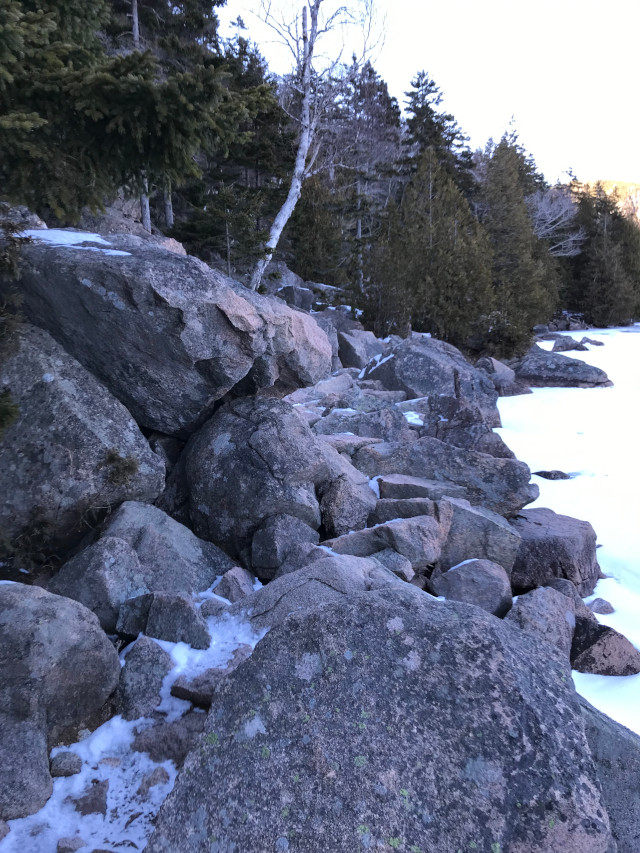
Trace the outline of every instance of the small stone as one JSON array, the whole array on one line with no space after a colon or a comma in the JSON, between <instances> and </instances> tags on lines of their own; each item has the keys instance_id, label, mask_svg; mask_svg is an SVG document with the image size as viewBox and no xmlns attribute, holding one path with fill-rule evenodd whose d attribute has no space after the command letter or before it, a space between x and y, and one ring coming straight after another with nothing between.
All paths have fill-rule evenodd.
<instances>
[{"instance_id":1,"label":"small stone","mask_svg":"<svg viewBox=\"0 0 640 853\"><path fill-rule=\"evenodd\" d=\"M211 598L205 600L202 604L199 611L201 616L206 619L212 616L219 616L223 610L229 605L217 598Z\"/></svg>"},{"instance_id":2,"label":"small stone","mask_svg":"<svg viewBox=\"0 0 640 853\"><path fill-rule=\"evenodd\" d=\"M216 594L226 599L232 604L252 593L253 591L254 576L244 568L238 566L231 569L225 573L215 590Z\"/></svg>"},{"instance_id":3,"label":"small stone","mask_svg":"<svg viewBox=\"0 0 640 853\"><path fill-rule=\"evenodd\" d=\"M150 789L158 785L164 784L169 781L170 777L168 771L163 767L157 767L151 772L145 775L140 786L137 791L138 795L145 799L148 797Z\"/></svg>"},{"instance_id":4,"label":"small stone","mask_svg":"<svg viewBox=\"0 0 640 853\"><path fill-rule=\"evenodd\" d=\"M10 828L8 824L4 821L0 819L0 841L6 837L10 833Z\"/></svg>"},{"instance_id":5,"label":"small stone","mask_svg":"<svg viewBox=\"0 0 640 853\"><path fill-rule=\"evenodd\" d=\"M56 851L59 853L73 853L83 847L88 843L80 837L76 836L74 837L65 837L58 840Z\"/></svg>"},{"instance_id":6,"label":"small stone","mask_svg":"<svg viewBox=\"0 0 640 853\"><path fill-rule=\"evenodd\" d=\"M85 794L78 798L67 797L65 802L71 802L74 807L81 815L98 814L106 815L107 805L107 795L109 784L109 780L99 781L95 780Z\"/></svg>"},{"instance_id":7,"label":"small stone","mask_svg":"<svg viewBox=\"0 0 640 853\"><path fill-rule=\"evenodd\" d=\"M562 471L558 470L542 470L533 472L534 475L549 480L562 480L571 479L570 475Z\"/></svg>"},{"instance_id":8,"label":"small stone","mask_svg":"<svg viewBox=\"0 0 640 853\"><path fill-rule=\"evenodd\" d=\"M100 760L99 763L101 765L105 765L111 767L119 767L123 761L119 758L115 757L107 757Z\"/></svg>"},{"instance_id":9,"label":"small stone","mask_svg":"<svg viewBox=\"0 0 640 853\"><path fill-rule=\"evenodd\" d=\"M611 603L601 598L597 598L588 604L589 609L594 613L602 615L608 615L615 612L615 608L611 604Z\"/></svg>"},{"instance_id":10,"label":"small stone","mask_svg":"<svg viewBox=\"0 0 640 853\"><path fill-rule=\"evenodd\" d=\"M65 751L57 754L51 759L50 766L50 772L52 777L67 777L75 775L81 771L82 767L82 759L76 754L70 751Z\"/></svg>"}]
</instances>

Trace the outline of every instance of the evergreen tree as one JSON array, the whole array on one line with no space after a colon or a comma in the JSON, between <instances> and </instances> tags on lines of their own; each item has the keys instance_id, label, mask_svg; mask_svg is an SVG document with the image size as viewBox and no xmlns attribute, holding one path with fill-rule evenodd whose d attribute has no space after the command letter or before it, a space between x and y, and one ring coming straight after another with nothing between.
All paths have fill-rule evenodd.
<instances>
[{"instance_id":1,"label":"evergreen tree","mask_svg":"<svg viewBox=\"0 0 640 853\"><path fill-rule=\"evenodd\" d=\"M640 229L620 212L615 198L607 195L598 183L593 193L582 190L578 206L578 220L586 234L582 253L571 260L571 274L567 296L569 308L583 313L587 321L598 326L618 325L626 323L640 312Z\"/></svg>"},{"instance_id":2,"label":"evergreen tree","mask_svg":"<svg viewBox=\"0 0 640 853\"><path fill-rule=\"evenodd\" d=\"M8 198L28 204L38 211L50 207L61 219L73 219L85 204L96 208L119 186L139 187L143 173L179 180L197 171L193 156L206 140L224 141L233 136L234 127L223 107L227 96L215 68L204 65L163 78L154 56L137 52L108 56L97 34L108 21L109 8L105 0L1 0L9 49L3 52L0 95L0 182Z\"/></svg>"},{"instance_id":3,"label":"evergreen tree","mask_svg":"<svg viewBox=\"0 0 640 853\"><path fill-rule=\"evenodd\" d=\"M396 303L399 316L391 315L394 326L409 320L415 330L428 332L457 346L467 348L473 340L486 335L492 312L490 251L487 239L471 212L468 203L445 168L439 163L435 150L427 148L417 157L415 174L406 188L399 209L390 213L386 238L374 250L369 269L374 299L368 298L368 313L383 311L385 316L374 318L377 325L389 325L389 309Z\"/></svg>"},{"instance_id":4,"label":"evergreen tree","mask_svg":"<svg viewBox=\"0 0 640 853\"><path fill-rule=\"evenodd\" d=\"M223 256L227 272L245 269L261 256L266 235L266 222L275 214L284 197L282 186L293 158L293 134L289 128L289 120L277 101L275 82L269 72L265 61L255 46L238 32L236 37L221 45L225 85L236 109L243 109L241 119L237 124L238 132L224 149L214 145L203 149L198 158L201 174L178 193L176 203L178 215L177 224L172 233L186 245L188 250L211 262L218 255Z\"/></svg>"},{"instance_id":5,"label":"evergreen tree","mask_svg":"<svg viewBox=\"0 0 640 853\"><path fill-rule=\"evenodd\" d=\"M464 135L453 115L438 109L442 102L442 94L439 88L425 71L420 71L411 82L411 90L406 93L406 107L408 111L406 141L412 156L427 149L432 149L436 156L439 164L446 169L455 182L467 197L472 196L475 186L473 175L473 158L468 145L468 137ZM412 159L407 162L411 168Z\"/></svg>"},{"instance_id":6,"label":"evergreen tree","mask_svg":"<svg viewBox=\"0 0 640 853\"><path fill-rule=\"evenodd\" d=\"M527 174L522 161L522 155L506 136L495 148L487 164L485 180L482 189L483 224L488 234L492 251L492 280L494 295L494 316L487 343L493 351L500 355L511 355L525 350L530 340L532 326L549 318L554 308L556 284L552 269L547 262L547 249L535 236L526 203L523 175Z\"/></svg>"}]
</instances>

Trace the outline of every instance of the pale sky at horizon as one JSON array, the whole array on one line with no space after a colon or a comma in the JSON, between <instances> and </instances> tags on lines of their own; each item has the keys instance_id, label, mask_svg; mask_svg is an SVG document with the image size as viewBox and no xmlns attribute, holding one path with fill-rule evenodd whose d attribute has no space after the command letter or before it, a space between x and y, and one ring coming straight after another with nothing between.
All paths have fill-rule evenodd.
<instances>
[{"instance_id":1,"label":"pale sky at horizon","mask_svg":"<svg viewBox=\"0 0 640 853\"><path fill-rule=\"evenodd\" d=\"M384 44L372 63L402 105L411 80L419 70L426 70L443 92L443 108L454 115L474 148L483 147L490 137L498 140L508 127L513 115L520 140L550 182L563 178L570 167L580 180L640 181L640 112L637 93L640 74L640 0L539 0L535 3L513 0L375 0L378 13L386 15ZM227 6L219 11L222 23L242 15L250 38L256 41L274 71L281 73L289 67L269 35L250 12L259 6L257 0L227 0ZM285 7L295 11L297 0L289 0ZM351 45L347 45L344 55L349 60Z\"/></svg>"}]
</instances>

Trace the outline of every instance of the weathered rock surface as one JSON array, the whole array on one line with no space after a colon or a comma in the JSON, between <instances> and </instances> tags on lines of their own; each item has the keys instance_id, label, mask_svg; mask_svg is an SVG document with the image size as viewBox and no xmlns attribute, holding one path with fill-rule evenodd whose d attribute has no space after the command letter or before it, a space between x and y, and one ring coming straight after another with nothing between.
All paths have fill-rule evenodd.
<instances>
[{"instance_id":1,"label":"weathered rock surface","mask_svg":"<svg viewBox=\"0 0 640 853\"><path fill-rule=\"evenodd\" d=\"M548 586L554 578L563 578L572 581L582 597L591 594L601 574L596 555L596 535L591 523L558 514L544 507L521 511L511 523L514 528L522 536L512 574L512 585L515 591L526 591L539 586Z\"/></svg>"},{"instance_id":2,"label":"weathered rock surface","mask_svg":"<svg viewBox=\"0 0 640 853\"><path fill-rule=\"evenodd\" d=\"M618 853L636 853L640 848L640 737L596 709L581 696L580 700L588 744L594 761L604 801L609 817L613 837L617 841Z\"/></svg>"},{"instance_id":3,"label":"weathered rock surface","mask_svg":"<svg viewBox=\"0 0 640 853\"><path fill-rule=\"evenodd\" d=\"M479 504L502 515L513 515L522 507L534 500L538 494L538 486L529 483L530 471L524 463L510 459L500 459L473 451L457 448L430 437L424 437L410 443L383 443L365 447L357 451L353 457L353 464L371 478L379 475L402 474L437 481L444 485L453 484L458 495L460 488L464 489L463 497L475 505Z\"/></svg>"},{"instance_id":4,"label":"weathered rock surface","mask_svg":"<svg viewBox=\"0 0 640 853\"><path fill-rule=\"evenodd\" d=\"M330 548L338 554L345 554L361 557L369 557L390 548L409 560L413 569L423 569L434 564L439 560L443 543L447 536L451 516L448 511L431 516L426 515L403 519L397 519L363 530L354 532L325 542L325 546Z\"/></svg>"},{"instance_id":5,"label":"weathered rock surface","mask_svg":"<svg viewBox=\"0 0 640 853\"><path fill-rule=\"evenodd\" d=\"M181 768L187 755L193 747L198 736L203 730L206 718L204 713L196 711L187 714L173 722L161 722L154 726L144 729L136 734L132 747L134 751L146 753L153 761L158 763L168 760L173 761L177 768Z\"/></svg>"},{"instance_id":6,"label":"weathered rock surface","mask_svg":"<svg viewBox=\"0 0 640 853\"><path fill-rule=\"evenodd\" d=\"M211 637L205 621L196 608L191 600L185 596L166 593L154 593L149 609L145 628L145 632L148 636L176 643L184 642L196 649L207 649L211 642Z\"/></svg>"},{"instance_id":7,"label":"weathered rock surface","mask_svg":"<svg viewBox=\"0 0 640 853\"><path fill-rule=\"evenodd\" d=\"M446 539L442 548L439 564L441 569L449 569L466 560L479 558L497 563L510 575L520 546L520 536L503 517L481 506L472 506L468 501L445 496L439 504L441 510L450 514L451 520Z\"/></svg>"},{"instance_id":8,"label":"weathered rock surface","mask_svg":"<svg viewBox=\"0 0 640 853\"><path fill-rule=\"evenodd\" d=\"M285 391L316 382L331 371L331 348L326 335L310 316L290 308L280 300L254 294L193 257L182 257L141 239L111 237L114 249L125 248L129 254L116 256L68 247L56 248L38 243L25 247L19 287L24 296L24 312L31 321L46 329L124 404L139 424L169 434L188 434L212 411L213 403L241 384L245 395L274 384Z\"/></svg>"},{"instance_id":9,"label":"weathered rock surface","mask_svg":"<svg viewBox=\"0 0 640 853\"><path fill-rule=\"evenodd\" d=\"M384 352L384 345L373 333L362 330L352 329L351 331L338 331L339 356L341 363L346 367L364 368L371 358Z\"/></svg>"},{"instance_id":10,"label":"weathered rock surface","mask_svg":"<svg viewBox=\"0 0 640 853\"><path fill-rule=\"evenodd\" d=\"M433 420L425 426L422 434L432 436L454 446L483 453L500 458L516 458L513 453L498 434L485 422L479 409L468 404L459 405L450 418L438 418Z\"/></svg>"},{"instance_id":11,"label":"weathered rock surface","mask_svg":"<svg viewBox=\"0 0 640 853\"><path fill-rule=\"evenodd\" d=\"M482 411L489 426L500 426L500 420L496 404L497 394L493 383L485 373L473 367L455 347L441 341L416 334L394 347L391 356L369 364L365 370L365 378L370 379L379 379L387 389L405 391L410 399L431 395L445 395L456 398L463 398L475 405Z\"/></svg>"},{"instance_id":12,"label":"weathered rock surface","mask_svg":"<svg viewBox=\"0 0 640 853\"><path fill-rule=\"evenodd\" d=\"M281 514L277 514L266 519L259 529L255 533L252 540L251 562L253 569L261 579L268 580L274 577L277 570L286 560L289 553L293 547L305 542L315 546L319 540L319 533L297 517Z\"/></svg>"},{"instance_id":13,"label":"weathered rock surface","mask_svg":"<svg viewBox=\"0 0 640 853\"><path fill-rule=\"evenodd\" d=\"M571 649L571 666L580 672L612 676L626 676L640 673L640 652L632 645L628 639L610 627L598 623L595 619L591 620L581 618L576 620L576 628Z\"/></svg>"},{"instance_id":14,"label":"weathered rock surface","mask_svg":"<svg viewBox=\"0 0 640 853\"><path fill-rule=\"evenodd\" d=\"M433 575L429 582L429 588L436 596L443 596L448 600L462 602L474 605L498 617L503 617L510 609L512 600L509 576L502 566L485 559L471 559L453 567L444 573Z\"/></svg>"},{"instance_id":15,"label":"weathered rock surface","mask_svg":"<svg viewBox=\"0 0 640 853\"><path fill-rule=\"evenodd\" d=\"M225 573L222 578L216 589L216 594L226 599L232 604L250 594L253 590L253 585L255 578L252 574L245 569L237 566Z\"/></svg>"},{"instance_id":16,"label":"weathered rock surface","mask_svg":"<svg viewBox=\"0 0 640 853\"><path fill-rule=\"evenodd\" d=\"M0 390L8 388L19 411L18 419L4 431L0 448L0 476L4 497L0 511L0 532L7 539L39 529L52 549L70 547L86 533L83 517L95 509L118 505L124 500L154 500L163 489L165 468L161 459L154 454L129 413L106 389L44 331L23 324L20 329L16 351L0 365Z\"/></svg>"},{"instance_id":17,"label":"weathered rock surface","mask_svg":"<svg viewBox=\"0 0 640 853\"><path fill-rule=\"evenodd\" d=\"M515 366L515 370L517 379L533 387L607 387L613 384L603 370L576 359L556 353L550 353L534 346L527 355Z\"/></svg>"},{"instance_id":18,"label":"weathered rock surface","mask_svg":"<svg viewBox=\"0 0 640 853\"><path fill-rule=\"evenodd\" d=\"M465 487L404 474L389 474L376 478L381 499L402 499L425 498L437 501L446 496L464 498L465 492Z\"/></svg>"},{"instance_id":19,"label":"weathered rock surface","mask_svg":"<svg viewBox=\"0 0 640 853\"><path fill-rule=\"evenodd\" d=\"M325 447L323 453L329 472L327 480L318 487L322 525L326 536L340 536L352 530L359 530L365 527L371 513L377 504L377 496L370 486L368 478L345 458L330 447Z\"/></svg>"},{"instance_id":20,"label":"weathered rock surface","mask_svg":"<svg viewBox=\"0 0 640 853\"><path fill-rule=\"evenodd\" d=\"M151 715L162 699L160 693L164 679L173 666L173 662L169 654L150 638L142 636L138 638L134 645L127 653L124 666L121 671L118 690L118 710L127 721Z\"/></svg>"},{"instance_id":21,"label":"weathered rock surface","mask_svg":"<svg viewBox=\"0 0 640 853\"><path fill-rule=\"evenodd\" d=\"M326 417L321 418L313 425L313 431L318 435L323 434L327 435L332 434L349 433L361 437L380 438L386 441L411 441L416 437L402 414L389 408L385 408L371 412L361 412L354 410L337 408L332 410Z\"/></svg>"},{"instance_id":22,"label":"weathered rock surface","mask_svg":"<svg viewBox=\"0 0 640 853\"><path fill-rule=\"evenodd\" d=\"M36 587L17 584L2 584L0 588L0 713L3 719L0 728L0 753L3 769L3 783L0 787L0 819L7 820L33 813L45 803L51 792L48 755L49 748L61 740L72 737L80 727L92 727L102 722L110 712L108 703L117 685L120 669L117 653L102 630L95 615L78 603L49 593Z\"/></svg>"},{"instance_id":23,"label":"weathered rock surface","mask_svg":"<svg viewBox=\"0 0 640 853\"><path fill-rule=\"evenodd\" d=\"M401 518L405 519L425 515L436 516L436 511L435 502L423 496L422 498L399 499L381 499L376 502L375 508L369 518L369 522L370 526L381 524Z\"/></svg>"},{"instance_id":24,"label":"weathered rock surface","mask_svg":"<svg viewBox=\"0 0 640 853\"><path fill-rule=\"evenodd\" d=\"M115 632L120 606L125 600L152 592L168 592L189 595L209 588L217 577L234 566L233 561L215 545L197 538L191 531L157 508L143 503L126 502L112 515L103 531L103 538L78 554L64 565L48 585L49 591L75 599L96 613L104 630L110 633Z\"/></svg>"},{"instance_id":25,"label":"weathered rock surface","mask_svg":"<svg viewBox=\"0 0 640 853\"><path fill-rule=\"evenodd\" d=\"M50 765L50 772L52 777L67 777L78 774L82 768L82 760L80 756L73 752L66 750L56 754L51 760Z\"/></svg>"},{"instance_id":26,"label":"weathered rock surface","mask_svg":"<svg viewBox=\"0 0 640 853\"><path fill-rule=\"evenodd\" d=\"M365 559L348 555L328 553L325 549L324 555L299 570L281 575L246 599L232 606L228 611L232 616L241 615L249 620L257 631L283 622L290 614L299 610L313 609L325 604L337 603L355 595L404 583L375 559Z\"/></svg>"},{"instance_id":27,"label":"weathered rock surface","mask_svg":"<svg viewBox=\"0 0 640 853\"><path fill-rule=\"evenodd\" d=\"M247 398L233 402L218 411L187 445L185 469L189 490L190 515L197 534L220 545L233 555L239 555L251 546L253 534L266 518L279 514L295 516L316 530L320 523L320 509L314 487L327 479L328 469L323 454L323 447L307 426L300 421L290 404L280 400Z\"/></svg>"},{"instance_id":28,"label":"weathered rock surface","mask_svg":"<svg viewBox=\"0 0 640 853\"><path fill-rule=\"evenodd\" d=\"M568 597L549 587L542 587L519 596L505 619L523 630L538 636L555 646L568 658L570 654L574 631L576 623L574 603Z\"/></svg>"},{"instance_id":29,"label":"weathered rock surface","mask_svg":"<svg viewBox=\"0 0 640 853\"><path fill-rule=\"evenodd\" d=\"M419 849L435 853L472 849L546 853L604 853L615 849L583 731L578 703L565 664L555 652L541 654L535 640L469 605L436 602L408 585L294 615L268 633L250 659L226 680L207 719L205 733L160 812L146 853L209 853L212 842L219 851L330 850L340 853L360 849Z\"/></svg>"}]
</instances>

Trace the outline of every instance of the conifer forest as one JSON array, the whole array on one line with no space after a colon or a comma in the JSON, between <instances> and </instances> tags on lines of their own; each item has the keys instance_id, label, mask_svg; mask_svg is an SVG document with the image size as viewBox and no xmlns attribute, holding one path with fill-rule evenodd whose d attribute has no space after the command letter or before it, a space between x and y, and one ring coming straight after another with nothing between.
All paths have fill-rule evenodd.
<instances>
[{"instance_id":1,"label":"conifer forest","mask_svg":"<svg viewBox=\"0 0 640 853\"><path fill-rule=\"evenodd\" d=\"M290 75L274 75L239 17L233 38L220 36L217 12L223 0L0 0L0 196L63 225L74 225L84 208L99 209L119 192L141 199L143 221L182 242L189 252L254 288L262 288L271 258L283 261L305 280L337 286L365 325L379 335L430 332L468 352L510 357L528 348L532 326L548 321L559 309L582 314L587 322L600 326L625 324L640 314L640 233L637 220L625 213L614 193L577 179L550 187L514 131L474 152L429 72L417 68L402 104L393 98L369 58L344 57L321 67L314 54L324 0L313 0L297 34Z\"/></svg>"}]
</instances>

